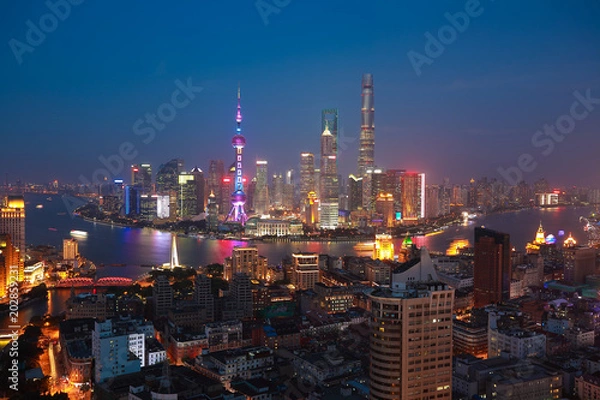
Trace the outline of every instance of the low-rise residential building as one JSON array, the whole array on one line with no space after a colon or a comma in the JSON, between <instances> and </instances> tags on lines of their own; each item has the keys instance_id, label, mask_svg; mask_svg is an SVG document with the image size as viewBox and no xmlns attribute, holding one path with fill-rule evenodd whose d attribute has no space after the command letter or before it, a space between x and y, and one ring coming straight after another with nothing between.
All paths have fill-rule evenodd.
<instances>
[{"instance_id":1,"label":"low-rise residential building","mask_svg":"<svg viewBox=\"0 0 600 400\"><path fill-rule=\"evenodd\" d=\"M221 351L201 355L196 357L194 365L195 370L208 377L216 380L222 383L226 388L230 388L231 380L238 379L250 379L264 377L265 373L272 369L274 365L274 357L272 349L262 346L257 347L247 347L238 349Z\"/></svg>"},{"instance_id":2,"label":"low-rise residential building","mask_svg":"<svg viewBox=\"0 0 600 400\"><path fill-rule=\"evenodd\" d=\"M546 336L543 334L523 329L514 328L509 330L499 329L488 329L488 357L497 357L503 352L507 352L513 356L521 359L533 356L542 357L546 354Z\"/></svg>"}]
</instances>

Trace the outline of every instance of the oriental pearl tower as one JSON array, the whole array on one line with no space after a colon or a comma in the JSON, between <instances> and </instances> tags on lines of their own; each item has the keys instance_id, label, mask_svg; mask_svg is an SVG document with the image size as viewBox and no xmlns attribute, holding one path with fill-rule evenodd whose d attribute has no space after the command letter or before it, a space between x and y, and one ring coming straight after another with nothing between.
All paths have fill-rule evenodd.
<instances>
[{"instance_id":1,"label":"oriental pearl tower","mask_svg":"<svg viewBox=\"0 0 600 400\"><path fill-rule=\"evenodd\" d=\"M246 194L244 193L243 182L243 152L246 142L245 138L241 132L241 124L242 120L240 100L240 89L238 86L238 100L236 120L237 126L235 135L232 140L232 145L235 151L235 178L234 191L231 196L232 208L228 215L227 220L228 221L236 222L244 225L247 219L244 207L246 200Z\"/></svg>"}]
</instances>

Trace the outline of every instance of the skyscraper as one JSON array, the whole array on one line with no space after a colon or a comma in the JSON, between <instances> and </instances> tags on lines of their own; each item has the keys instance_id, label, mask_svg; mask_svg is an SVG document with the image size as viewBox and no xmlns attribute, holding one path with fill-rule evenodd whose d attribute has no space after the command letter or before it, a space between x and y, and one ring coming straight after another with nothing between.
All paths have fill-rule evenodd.
<instances>
[{"instance_id":1,"label":"skyscraper","mask_svg":"<svg viewBox=\"0 0 600 400\"><path fill-rule=\"evenodd\" d=\"M225 173L223 160L210 160L209 165L207 183L207 192L210 193L212 192L215 196L215 200L216 204L221 204L221 189L222 183Z\"/></svg>"},{"instance_id":2,"label":"skyscraper","mask_svg":"<svg viewBox=\"0 0 600 400\"><path fill-rule=\"evenodd\" d=\"M157 172L156 179L156 189L157 193L164 194L171 192L177 192L178 188L178 177L180 173L184 171L184 164L183 160L179 159L173 159L160 166Z\"/></svg>"},{"instance_id":3,"label":"skyscraper","mask_svg":"<svg viewBox=\"0 0 600 400\"><path fill-rule=\"evenodd\" d=\"M235 162L234 191L231 196L231 200L232 208L228 215L227 220L239 223L243 226L247 219L244 206L246 201L246 196L244 192L243 177L243 152L246 142L245 138L241 132L241 122L242 122L240 90L238 86L238 101L236 119L237 126L235 135L232 140L232 145L235 151Z\"/></svg>"},{"instance_id":4,"label":"skyscraper","mask_svg":"<svg viewBox=\"0 0 600 400\"><path fill-rule=\"evenodd\" d=\"M302 201L306 200L309 192L316 190L315 186L314 175L314 154L307 152L303 152L300 156L300 197Z\"/></svg>"},{"instance_id":5,"label":"skyscraper","mask_svg":"<svg viewBox=\"0 0 600 400\"><path fill-rule=\"evenodd\" d=\"M139 187L144 194L148 194L152 192L152 173L151 164L147 163L143 163L141 164L135 164L131 166L131 171L132 175L131 180L131 185Z\"/></svg>"},{"instance_id":6,"label":"skyscraper","mask_svg":"<svg viewBox=\"0 0 600 400\"><path fill-rule=\"evenodd\" d=\"M159 275L156 279L153 286L152 294L154 305L154 316L157 317L161 316L166 315L169 310L173 304L173 290L166 275Z\"/></svg>"},{"instance_id":7,"label":"skyscraper","mask_svg":"<svg viewBox=\"0 0 600 400\"><path fill-rule=\"evenodd\" d=\"M24 277L24 260L26 247L25 240L25 202L23 196L7 196L5 200L4 206L0 208L0 234L6 234L10 235L11 241L17 253L16 259L18 260L18 279L20 283Z\"/></svg>"},{"instance_id":8,"label":"skyscraper","mask_svg":"<svg viewBox=\"0 0 600 400\"><path fill-rule=\"evenodd\" d=\"M410 264L405 264L393 273L391 287L379 287L368 296L371 306L370 343L370 400L392 400L441 398L450 399L452 391L452 315L454 291L445 284L438 281L434 266L427 252L422 250L421 257Z\"/></svg>"},{"instance_id":9,"label":"skyscraper","mask_svg":"<svg viewBox=\"0 0 600 400\"><path fill-rule=\"evenodd\" d=\"M363 177L357 177L351 174L348 180L348 207L350 211L354 211L362 209L363 185L362 186Z\"/></svg>"},{"instance_id":10,"label":"skyscraper","mask_svg":"<svg viewBox=\"0 0 600 400\"><path fill-rule=\"evenodd\" d=\"M169 218L175 218L178 214L178 202L177 202L179 187L179 181L178 181L180 173L184 171L184 162L180 159L173 159L162 165L158 169L156 176L156 192L160 195L169 195Z\"/></svg>"},{"instance_id":11,"label":"skyscraper","mask_svg":"<svg viewBox=\"0 0 600 400\"><path fill-rule=\"evenodd\" d=\"M314 253L293 253L292 256L293 263L292 270L292 282L297 290L303 290L314 289L315 284L320 281L320 272L318 264L318 254Z\"/></svg>"},{"instance_id":12,"label":"skyscraper","mask_svg":"<svg viewBox=\"0 0 600 400\"><path fill-rule=\"evenodd\" d=\"M338 109L335 108L331 109L322 109L321 128L322 133L327 127L332 134L334 139L333 144L333 152L337 157L337 153L338 125L339 125L338 120Z\"/></svg>"},{"instance_id":13,"label":"skyscraper","mask_svg":"<svg viewBox=\"0 0 600 400\"><path fill-rule=\"evenodd\" d=\"M203 171L197 167L188 173L182 172L179 176L178 207L180 217L190 217L198 215L203 212L205 208L204 199L204 190L205 184Z\"/></svg>"},{"instance_id":14,"label":"skyscraper","mask_svg":"<svg viewBox=\"0 0 600 400\"><path fill-rule=\"evenodd\" d=\"M476 227L474 232L475 236L475 241L474 250L475 254L474 263L474 303L476 308L484 307L489 304L509 300L510 294L511 256L510 238L508 234L497 232L486 228Z\"/></svg>"},{"instance_id":15,"label":"skyscraper","mask_svg":"<svg viewBox=\"0 0 600 400\"><path fill-rule=\"evenodd\" d=\"M361 126L358 163L358 175L362 177L365 173L367 168L374 166L374 148L375 144L374 129L374 101L373 78L372 74L364 74L362 78L362 87Z\"/></svg>"},{"instance_id":16,"label":"skyscraper","mask_svg":"<svg viewBox=\"0 0 600 400\"><path fill-rule=\"evenodd\" d=\"M403 222L415 223L420 219L425 218L425 197L426 193L425 188L425 173L407 172L402 175L402 218Z\"/></svg>"},{"instance_id":17,"label":"skyscraper","mask_svg":"<svg viewBox=\"0 0 600 400\"><path fill-rule=\"evenodd\" d=\"M338 223L339 203L339 190L337 170L337 159L334 150L335 139L330 131L327 122L325 128L321 136L320 179L320 209L321 211L319 219L321 228L326 229L335 229Z\"/></svg>"},{"instance_id":18,"label":"skyscraper","mask_svg":"<svg viewBox=\"0 0 600 400\"><path fill-rule=\"evenodd\" d=\"M206 318L208 322L214 321L214 297L212 293L211 286L211 279L206 276L202 274L197 274L195 278L194 284L193 301L200 307L205 309L206 313Z\"/></svg>"},{"instance_id":19,"label":"skyscraper","mask_svg":"<svg viewBox=\"0 0 600 400\"><path fill-rule=\"evenodd\" d=\"M283 208L283 200L284 180L283 176L280 172L279 174L273 174L271 185L272 183L271 195L272 193L271 199L270 199L274 208L279 209Z\"/></svg>"},{"instance_id":20,"label":"skyscraper","mask_svg":"<svg viewBox=\"0 0 600 400\"><path fill-rule=\"evenodd\" d=\"M260 215L264 214L268 214L270 205L269 198L268 171L267 169L268 165L267 161L262 160L258 160L256 163L256 184L255 191L253 199L253 204L254 212Z\"/></svg>"},{"instance_id":21,"label":"skyscraper","mask_svg":"<svg viewBox=\"0 0 600 400\"><path fill-rule=\"evenodd\" d=\"M11 282L11 268L17 267L19 264L19 255L12 243L10 235L6 234L0 233L0 297L6 296L8 286Z\"/></svg>"}]
</instances>

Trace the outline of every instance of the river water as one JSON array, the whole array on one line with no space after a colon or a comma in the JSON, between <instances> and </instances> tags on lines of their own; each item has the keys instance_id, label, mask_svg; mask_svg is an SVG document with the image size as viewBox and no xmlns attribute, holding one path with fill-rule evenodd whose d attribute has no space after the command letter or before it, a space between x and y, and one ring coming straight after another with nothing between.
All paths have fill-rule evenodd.
<instances>
[{"instance_id":1,"label":"river water","mask_svg":"<svg viewBox=\"0 0 600 400\"><path fill-rule=\"evenodd\" d=\"M88 232L87 238L79 239L79 253L98 265L105 264L97 269L97 276L123 276L135 279L148 271L143 264L159 264L168 262L171 244L171 233L154 230L120 227L88 222L70 215L67 205L60 196L27 194L26 199L26 242L33 245L48 244L61 248L63 239L70 237L70 230L80 230ZM525 243L532 240L541 221L547 233L551 233L560 239L558 231L571 232L578 243L586 243L586 236L578 217L589 215L592 209L588 207L561 207L548 209L530 209L513 212L484 216L463 226L452 226L440 234L412 239L419 246L424 246L433 251L445 251L453 240L466 239L473 243L473 231L475 226L482 226L511 234L511 244L519 250L524 250ZM230 256L234 246L247 246L249 242L229 240L199 239L178 236L179 259L181 264L195 267L212 263L223 263L225 257ZM262 243L258 242L259 254L267 257L270 264L278 264L283 257L295 251L305 251L338 256L358 254L353 249L354 243L334 242L288 242ZM25 324L32 315L57 314L65 310L65 302L69 295L69 290L52 291L47 302L40 302L21 311L20 320ZM123 267L110 266L110 264L127 264ZM397 239L396 246L400 245L402 239ZM35 207L41 204L42 208Z\"/></svg>"}]
</instances>

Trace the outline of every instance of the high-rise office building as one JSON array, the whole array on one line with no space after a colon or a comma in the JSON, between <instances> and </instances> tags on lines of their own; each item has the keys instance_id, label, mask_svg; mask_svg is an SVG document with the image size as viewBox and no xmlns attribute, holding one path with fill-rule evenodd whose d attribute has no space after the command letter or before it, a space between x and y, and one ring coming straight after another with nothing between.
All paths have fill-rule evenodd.
<instances>
[{"instance_id":1,"label":"high-rise office building","mask_svg":"<svg viewBox=\"0 0 600 400\"><path fill-rule=\"evenodd\" d=\"M140 208L139 219L143 221L147 221L151 222L158 217L158 212L159 196L155 194L155 195L142 194L140 197Z\"/></svg>"},{"instance_id":2,"label":"high-rise office building","mask_svg":"<svg viewBox=\"0 0 600 400\"><path fill-rule=\"evenodd\" d=\"M213 232L217 230L219 221L218 218L218 205L217 200L215 194L211 191L208 197L208 201L206 210L207 216L206 215L207 223L207 227L209 231Z\"/></svg>"},{"instance_id":3,"label":"high-rise office building","mask_svg":"<svg viewBox=\"0 0 600 400\"><path fill-rule=\"evenodd\" d=\"M354 211L362 209L363 187L362 183L363 181L363 177L357 177L351 174L348 180L348 207L350 211Z\"/></svg>"},{"instance_id":4,"label":"high-rise office building","mask_svg":"<svg viewBox=\"0 0 600 400\"><path fill-rule=\"evenodd\" d=\"M402 176L402 218L403 222L414 223L421 219L425 218L426 204L425 197L426 193L425 188L425 173L406 172Z\"/></svg>"},{"instance_id":5,"label":"high-rise office building","mask_svg":"<svg viewBox=\"0 0 600 400\"><path fill-rule=\"evenodd\" d=\"M392 194L394 197L394 208L395 212L400 213L402 212L402 176L406 171L402 169L389 169L385 171L386 177L386 187L385 191Z\"/></svg>"},{"instance_id":6,"label":"high-rise office building","mask_svg":"<svg viewBox=\"0 0 600 400\"><path fill-rule=\"evenodd\" d=\"M272 178L271 185L271 201L274 208L279 209L283 208L283 202L284 180L283 175L279 173L280 174L274 174Z\"/></svg>"},{"instance_id":7,"label":"high-rise office building","mask_svg":"<svg viewBox=\"0 0 600 400\"><path fill-rule=\"evenodd\" d=\"M268 266L266 257L260 256L258 253L258 248L253 246L251 247L243 247L235 246L232 252L232 256L225 259L224 274L224 278L229 281L238 273L244 273L249 275L252 279L265 280L267 275L267 270Z\"/></svg>"},{"instance_id":8,"label":"high-rise office building","mask_svg":"<svg viewBox=\"0 0 600 400\"><path fill-rule=\"evenodd\" d=\"M214 298L211 287L211 279L204 275L200 274L195 277L194 285L193 300L200 308L204 308L207 322L214 322Z\"/></svg>"},{"instance_id":9,"label":"high-rise office building","mask_svg":"<svg viewBox=\"0 0 600 400\"><path fill-rule=\"evenodd\" d=\"M179 181L178 181L180 173L184 171L184 162L180 159L173 159L168 162L160 166L156 175L156 192L160 195L169 195L169 218L175 218L178 214L178 201Z\"/></svg>"},{"instance_id":10,"label":"high-rise office building","mask_svg":"<svg viewBox=\"0 0 600 400\"><path fill-rule=\"evenodd\" d=\"M325 129L321 135L320 190L320 212L319 221L321 229L334 229L338 226L339 203L339 188L337 170L337 159L334 150L334 144L335 140L326 123Z\"/></svg>"},{"instance_id":11,"label":"high-rise office building","mask_svg":"<svg viewBox=\"0 0 600 400\"><path fill-rule=\"evenodd\" d=\"M431 260L428 255L406 269L392 275L392 284L390 288L382 287L377 289L368 296L371 306L370 363L370 400L436 399L441 398L450 399L452 392L452 315L454 290L438 280Z\"/></svg>"},{"instance_id":12,"label":"high-rise office building","mask_svg":"<svg viewBox=\"0 0 600 400\"><path fill-rule=\"evenodd\" d=\"M78 243L77 239L73 238L69 238L67 239L63 239L63 259L66 260L75 260L79 254L78 249Z\"/></svg>"},{"instance_id":13,"label":"high-rise office building","mask_svg":"<svg viewBox=\"0 0 600 400\"><path fill-rule=\"evenodd\" d=\"M318 254L314 253L300 253L292 253L292 282L297 290L304 290L313 289L315 284L320 280L320 274L318 264Z\"/></svg>"},{"instance_id":14,"label":"high-rise office building","mask_svg":"<svg viewBox=\"0 0 600 400\"><path fill-rule=\"evenodd\" d=\"M209 165L207 181L207 193L214 193L216 201L216 204L221 204L221 188L224 176L225 176L225 170L223 160L210 160Z\"/></svg>"},{"instance_id":15,"label":"high-rise office building","mask_svg":"<svg viewBox=\"0 0 600 400\"><path fill-rule=\"evenodd\" d=\"M7 196L4 203L4 206L0 208L0 234L6 234L10 235L11 241L17 253L18 267L18 281L21 282L24 278L24 262L26 246L25 239L25 202L23 196Z\"/></svg>"},{"instance_id":16,"label":"high-rise office building","mask_svg":"<svg viewBox=\"0 0 600 400\"><path fill-rule=\"evenodd\" d=\"M307 152L303 152L300 156L300 198L304 201L307 197L309 192L314 192L316 189L314 178L314 154Z\"/></svg>"},{"instance_id":17,"label":"high-rise office building","mask_svg":"<svg viewBox=\"0 0 600 400\"><path fill-rule=\"evenodd\" d=\"M240 90L238 87L238 101L236 119L237 126L236 129L236 133L232 140L232 145L235 151L235 165L234 190L231 196L231 209L227 218L228 221L236 222L244 225L247 219L247 216L245 211L246 195L244 192L243 169L243 150L246 144L246 140L241 131L242 114L241 113L241 99Z\"/></svg>"},{"instance_id":18,"label":"high-rise office building","mask_svg":"<svg viewBox=\"0 0 600 400\"><path fill-rule=\"evenodd\" d=\"M282 198L282 202L283 208L287 210L291 210L295 208L297 202L295 201L294 196L294 188L295 190L294 181L294 171L291 169L286 171L284 179Z\"/></svg>"},{"instance_id":19,"label":"high-rise office building","mask_svg":"<svg viewBox=\"0 0 600 400\"><path fill-rule=\"evenodd\" d=\"M305 201L305 222L309 227L314 228L318 226L319 220L319 200L315 192L309 192Z\"/></svg>"},{"instance_id":20,"label":"high-rise office building","mask_svg":"<svg viewBox=\"0 0 600 400\"><path fill-rule=\"evenodd\" d=\"M361 125L358 163L358 175L363 176L366 172L367 168L374 167L375 128L374 123L374 101L373 78L372 74L364 74L362 78L362 86Z\"/></svg>"},{"instance_id":21,"label":"high-rise office building","mask_svg":"<svg viewBox=\"0 0 600 400\"><path fill-rule=\"evenodd\" d=\"M183 160L179 159L172 159L166 163L161 165L158 170L156 176L156 189L157 193L162 194L167 194L170 192L176 193L178 190L178 178L180 174L184 171L184 164Z\"/></svg>"},{"instance_id":22,"label":"high-rise office building","mask_svg":"<svg viewBox=\"0 0 600 400\"><path fill-rule=\"evenodd\" d=\"M138 187L130 185L125 186L124 205L125 215L132 217L138 216L140 213L140 206L141 192L140 194L141 189Z\"/></svg>"},{"instance_id":23,"label":"high-rise office building","mask_svg":"<svg viewBox=\"0 0 600 400\"><path fill-rule=\"evenodd\" d=\"M241 272L233 275L230 285L230 294L235 302L238 313L237 318L241 319L253 318L253 304L252 285L248 274Z\"/></svg>"},{"instance_id":24,"label":"high-rise office building","mask_svg":"<svg viewBox=\"0 0 600 400\"><path fill-rule=\"evenodd\" d=\"M439 185L426 185L426 218L435 218L441 215L440 199L441 197L441 189Z\"/></svg>"},{"instance_id":25,"label":"high-rise office building","mask_svg":"<svg viewBox=\"0 0 600 400\"><path fill-rule=\"evenodd\" d=\"M7 296L7 289L12 280L14 280L15 274L10 272L16 268L18 272L19 258L19 254L14 246L13 246L11 238L9 234L4 234L0 233L0 298Z\"/></svg>"},{"instance_id":26,"label":"high-rise office building","mask_svg":"<svg viewBox=\"0 0 600 400\"><path fill-rule=\"evenodd\" d=\"M205 207L204 199L205 197L204 193L205 183L203 171L197 167L194 167L189 173L183 172L179 175L178 207L179 215L181 217L190 217L198 215L204 211Z\"/></svg>"},{"instance_id":27,"label":"high-rise office building","mask_svg":"<svg viewBox=\"0 0 600 400\"><path fill-rule=\"evenodd\" d=\"M511 255L510 238L508 234L497 232L487 228L476 227L474 232L475 236L474 253L474 304L476 308L480 308L490 304L509 300L510 296L511 260Z\"/></svg>"},{"instance_id":28,"label":"high-rise office building","mask_svg":"<svg viewBox=\"0 0 600 400\"><path fill-rule=\"evenodd\" d=\"M258 160L256 163L256 184L253 199L253 204L254 212L259 215L264 215L269 213L270 202L269 195L268 172L267 168L268 166L268 162L263 160Z\"/></svg>"},{"instance_id":29,"label":"high-rise office building","mask_svg":"<svg viewBox=\"0 0 600 400\"><path fill-rule=\"evenodd\" d=\"M152 191L152 171L151 164L147 163L140 164L135 164L131 166L131 174L132 172L131 181L131 185L136 186L140 188L142 193L146 194L150 194Z\"/></svg>"},{"instance_id":30,"label":"high-rise office building","mask_svg":"<svg viewBox=\"0 0 600 400\"><path fill-rule=\"evenodd\" d=\"M321 132L323 132L327 127L332 134L334 139L333 144L333 152L337 157L337 143L338 135L339 117L337 108L333 108L331 109L323 109L321 119Z\"/></svg>"},{"instance_id":31,"label":"high-rise office building","mask_svg":"<svg viewBox=\"0 0 600 400\"><path fill-rule=\"evenodd\" d=\"M381 216L382 220L382 226L386 228L391 228L395 225L394 196L390 193L380 192L376 200L375 210L377 214Z\"/></svg>"},{"instance_id":32,"label":"high-rise office building","mask_svg":"<svg viewBox=\"0 0 600 400\"><path fill-rule=\"evenodd\" d=\"M585 280L587 276L596 275L597 271L596 262L598 250L596 248L584 246L575 246L571 247L566 247L563 249L564 261L564 279L567 283L576 285L585 284Z\"/></svg>"},{"instance_id":33,"label":"high-rise office building","mask_svg":"<svg viewBox=\"0 0 600 400\"><path fill-rule=\"evenodd\" d=\"M154 316L157 317L166 315L173 305L173 290L166 275L158 275L154 283L152 293L154 305Z\"/></svg>"},{"instance_id":34,"label":"high-rise office building","mask_svg":"<svg viewBox=\"0 0 600 400\"><path fill-rule=\"evenodd\" d=\"M5 233L10 235L12 240L13 245L21 254L21 258L23 257L25 250L25 202L23 196L7 196L4 206L0 210L0 233Z\"/></svg>"}]
</instances>

